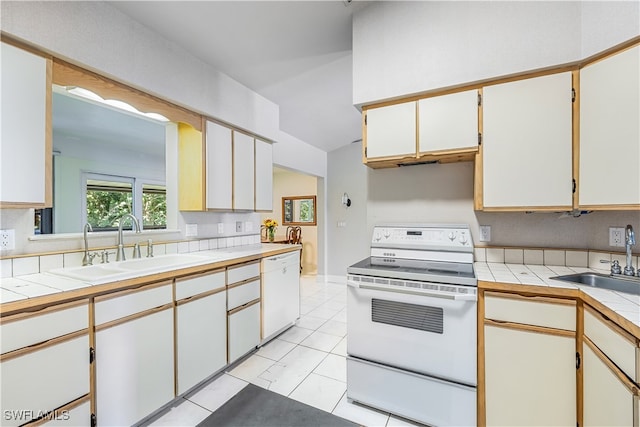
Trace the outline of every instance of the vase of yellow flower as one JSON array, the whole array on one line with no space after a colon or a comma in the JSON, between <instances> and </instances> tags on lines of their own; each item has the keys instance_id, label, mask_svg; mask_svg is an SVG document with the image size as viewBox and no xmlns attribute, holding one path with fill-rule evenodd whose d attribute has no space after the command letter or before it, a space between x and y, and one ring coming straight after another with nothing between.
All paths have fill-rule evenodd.
<instances>
[{"instance_id":1,"label":"vase of yellow flower","mask_svg":"<svg viewBox=\"0 0 640 427\"><path fill-rule=\"evenodd\" d=\"M273 242L275 238L275 234L278 224L276 220L269 218L268 218L264 220L264 225L267 231L267 236L269 241Z\"/></svg>"}]
</instances>

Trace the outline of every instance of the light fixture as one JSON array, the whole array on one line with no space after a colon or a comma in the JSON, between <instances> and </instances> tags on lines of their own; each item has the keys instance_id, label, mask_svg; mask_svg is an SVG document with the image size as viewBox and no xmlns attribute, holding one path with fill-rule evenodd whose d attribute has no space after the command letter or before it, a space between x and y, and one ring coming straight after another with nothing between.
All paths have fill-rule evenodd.
<instances>
[{"instance_id":1,"label":"light fixture","mask_svg":"<svg viewBox=\"0 0 640 427\"><path fill-rule=\"evenodd\" d=\"M342 197L341 201L344 206L348 208L349 207L351 206L351 200L346 192L345 192Z\"/></svg>"},{"instance_id":2,"label":"light fixture","mask_svg":"<svg viewBox=\"0 0 640 427\"><path fill-rule=\"evenodd\" d=\"M154 120L164 122L169 122L170 120L162 115L157 113L147 113L139 111L138 109L125 102L117 100L106 100L97 94L84 88L74 86L60 87L70 94L92 101L98 103L108 105L119 110L125 111L148 118Z\"/></svg>"}]
</instances>

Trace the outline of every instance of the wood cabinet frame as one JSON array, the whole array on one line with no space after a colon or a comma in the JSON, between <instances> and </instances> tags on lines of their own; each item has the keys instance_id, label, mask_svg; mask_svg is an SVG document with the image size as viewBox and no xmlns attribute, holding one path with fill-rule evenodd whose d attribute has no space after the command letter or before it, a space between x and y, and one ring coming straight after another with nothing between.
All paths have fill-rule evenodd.
<instances>
[{"instance_id":1,"label":"wood cabinet frame","mask_svg":"<svg viewBox=\"0 0 640 427\"><path fill-rule=\"evenodd\" d=\"M623 373L589 338L584 335L584 312L588 311L600 320L615 333L620 335L631 343L636 346L636 375L640 374L640 332L638 328L626 330L634 325L617 315L611 315L608 308L594 301L577 289L549 288L488 282L479 283L477 318L477 336L478 344L477 371L478 378L477 423L481 427L486 426L485 361L485 341L484 329L485 325L504 328L564 336L575 338L575 344L577 360L582 360L583 346L588 346L617 378L630 392L634 397L634 402L640 401L640 385ZM568 304L575 304L576 310L576 332L558 329L487 319L485 309L485 295L516 300L538 301L547 303ZM583 365L581 362L576 368L576 413L578 425L583 426L584 397ZM640 406L635 404L633 408L634 426L640 425Z\"/></svg>"}]
</instances>

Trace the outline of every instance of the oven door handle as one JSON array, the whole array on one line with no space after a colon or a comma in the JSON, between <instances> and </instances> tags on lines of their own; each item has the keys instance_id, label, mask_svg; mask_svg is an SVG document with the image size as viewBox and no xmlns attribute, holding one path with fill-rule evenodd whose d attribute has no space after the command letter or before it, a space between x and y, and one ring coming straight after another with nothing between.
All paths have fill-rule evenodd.
<instances>
[{"instance_id":1,"label":"oven door handle","mask_svg":"<svg viewBox=\"0 0 640 427\"><path fill-rule=\"evenodd\" d=\"M347 285L353 288L381 291L393 293L400 293L428 297L432 297L457 301L477 301L477 295L473 294L459 294L454 295L445 293L433 292L419 292L404 288L390 289L386 287L359 283L351 280L347 280Z\"/></svg>"}]
</instances>

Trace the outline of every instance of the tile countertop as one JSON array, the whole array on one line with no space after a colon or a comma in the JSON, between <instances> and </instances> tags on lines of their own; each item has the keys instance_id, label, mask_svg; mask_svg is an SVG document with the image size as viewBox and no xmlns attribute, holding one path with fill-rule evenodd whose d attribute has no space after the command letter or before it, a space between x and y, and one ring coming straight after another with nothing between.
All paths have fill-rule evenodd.
<instances>
[{"instance_id":1,"label":"tile countertop","mask_svg":"<svg viewBox=\"0 0 640 427\"><path fill-rule=\"evenodd\" d=\"M94 286L90 283L44 272L39 273L0 279L0 304L8 303L58 293ZM290 244L269 244L252 245L242 246L188 253L205 257L210 256L210 261L204 261L202 265L223 262L253 256L269 255L271 253L289 249L294 250ZM141 277L155 273L143 273L135 277ZM176 265L176 269L181 268Z\"/></svg>"},{"instance_id":2,"label":"tile countertop","mask_svg":"<svg viewBox=\"0 0 640 427\"><path fill-rule=\"evenodd\" d=\"M485 262L475 262L474 266L478 281L512 284L553 288L560 288L580 290L606 307L613 312L640 328L640 296L616 291L606 290L559 280L550 279L555 276L587 272L591 272L609 275L609 270L577 267L497 263Z\"/></svg>"}]
</instances>

